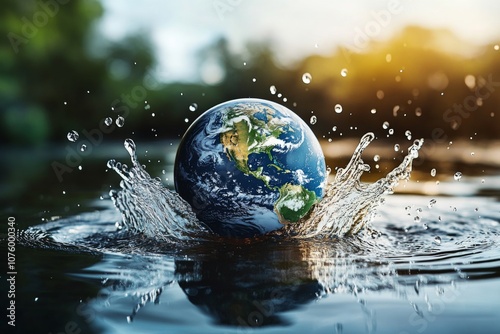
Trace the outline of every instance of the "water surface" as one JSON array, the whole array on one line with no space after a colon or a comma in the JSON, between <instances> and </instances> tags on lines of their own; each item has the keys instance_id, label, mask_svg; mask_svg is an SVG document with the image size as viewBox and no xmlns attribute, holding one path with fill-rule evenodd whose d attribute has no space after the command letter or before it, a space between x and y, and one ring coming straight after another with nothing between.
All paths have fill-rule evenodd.
<instances>
[{"instance_id":1,"label":"water surface","mask_svg":"<svg viewBox=\"0 0 500 334\"><path fill-rule=\"evenodd\" d=\"M84 333L199 333L239 333L243 332L280 333L496 333L500 327L500 176L480 172L465 174L458 182L452 176L459 166L447 171L440 169L439 184L429 175L401 182L399 192L385 197L371 223L371 229L352 236L326 238L322 235L308 238L286 238L269 237L251 241L189 240L181 244L144 236L116 227L122 218L107 195L110 187L116 190L119 179L109 172L104 172L106 159L87 160L84 169L102 171L85 180L90 184L76 187L78 174L55 190L33 190L30 200L11 202L3 216L13 215L22 229L17 250L18 332L57 333L79 328ZM165 184L171 170L171 156L149 154L144 158L162 162L147 170L152 176L159 175ZM106 158L120 155L118 149ZM417 175L429 174L423 167Z\"/></svg>"}]
</instances>

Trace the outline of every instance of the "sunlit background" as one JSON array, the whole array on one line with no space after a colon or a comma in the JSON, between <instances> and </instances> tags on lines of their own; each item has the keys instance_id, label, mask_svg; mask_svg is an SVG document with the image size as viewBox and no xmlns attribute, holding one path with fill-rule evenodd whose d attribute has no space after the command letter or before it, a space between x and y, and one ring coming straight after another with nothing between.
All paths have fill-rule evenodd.
<instances>
[{"instance_id":1,"label":"sunlit background","mask_svg":"<svg viewBox=\"0 0 500 334\"><path fill-rule=\"evenodd\" d=\"M24 178L18 170L20 159L16 156L22 147L35 149L40 154L57 153L64 162L64 145L78 150L80 144L67 141L67 133L74 130L80 134L80 140L100 131L103 143L123 142L123 138L155 142L166 140L175 143L202 112L215 105L234 98L255 97L276 101L298 113L311 127L322 143L327 159L352 154L352 146L340 145L350 139L355 143L366 132L374 132L382 146L391 149L396 142L403 151L416 138L427 139L421 154L426 162L449 159L472 163L471 159L490 160L497 168L500 163L493 153L500 135L499 111L500 97L500 3L496 1L374 1L341 2L333 1L241 1L237 0L191 1L170 1L150 0L139 3L114 0L91 1L75 0L47 0L43 1L7 1L1 13L0 29L4 38L0 51L0 96L1 140L4 146L9 178ZM453 151L449 146L459 144L461 149ZM50 163L46 168L51 176Z\"/></svg>"}]
</instances>

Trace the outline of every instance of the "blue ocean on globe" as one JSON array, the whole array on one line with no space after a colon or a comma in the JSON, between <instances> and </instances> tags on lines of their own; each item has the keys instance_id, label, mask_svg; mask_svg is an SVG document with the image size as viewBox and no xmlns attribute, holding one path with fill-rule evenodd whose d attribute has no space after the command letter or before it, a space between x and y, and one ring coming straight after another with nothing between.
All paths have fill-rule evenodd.
<instances>
[{"instance_id":1,"label":"blue ocean on globe","mask_svg":"<svg viewBox=\"0 0 500 334\"><path fill-rule=\"evenodd\" d=\"M296 223L308 214L312 206L322 198L327 176L324 156L319 143L313 132L303 120L292 111L276 103L260 99L237 99L220 104L203 113L188 129L182 139L177 152L174 170L175 187L180 196L191 205L198 218L206 224L213 232L223 236L250 237L279 229L285 224Z\"/></svg>"}]
</instances>

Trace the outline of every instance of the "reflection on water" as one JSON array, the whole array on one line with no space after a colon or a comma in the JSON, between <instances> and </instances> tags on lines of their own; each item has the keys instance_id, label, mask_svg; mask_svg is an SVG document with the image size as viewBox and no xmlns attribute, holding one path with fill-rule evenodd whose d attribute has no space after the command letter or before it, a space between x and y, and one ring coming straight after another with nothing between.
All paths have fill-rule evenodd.
<instances>
[{"instance_id":1,"label":"reflection on water","mask_svg":"<svg viewBox=\"0 0 500 334\"><path fill-rule=\"evenodd\" d=\"M273 243L260 243L250 246L217 250L213 253L214 258L197 261L187 260L177 260L174 265L178 284L182 289L189 301L211 316L215 323L219 324L246 327L257 327L273 325L283 325L294 322L283 317L282 313L293 309L317 299L323 292L323 287L312 275L305 260L296 245L277 246ZM256 256L245 256L250 253L257 254Z\"/></svg>"}]
</instances>

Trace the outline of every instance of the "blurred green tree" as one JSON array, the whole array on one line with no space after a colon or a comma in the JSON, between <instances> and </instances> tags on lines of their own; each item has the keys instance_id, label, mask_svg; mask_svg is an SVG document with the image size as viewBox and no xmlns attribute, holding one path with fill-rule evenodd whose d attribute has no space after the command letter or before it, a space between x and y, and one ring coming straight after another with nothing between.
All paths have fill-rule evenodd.
<instances>
[{"instance_id":1,"label":"blurred green tree","mask_svg":"<svg viewBox=\"0 0 500 334\"><path fill-rule=\"evenodd\" d=\"M0 46L0 116L2 127L0 138L5 142L34 145L43 143L47 140L61 140L70 129L94 128L98 126L97 122L110 112L113 101L136 85L141 84L148 68L152 67L154 63L151 44L142 36L130 36L117 43L111 43L103 40L95 30L95 25L104 12L99 0L47 0L45 1L6 1L0 14L0 32L8 41ZM120 77L120 63L127 72L125 77ZM92 50L97 47L103 50Z\"/></svg>"}]
</instances>

